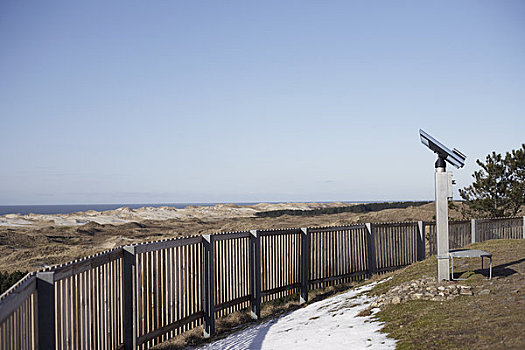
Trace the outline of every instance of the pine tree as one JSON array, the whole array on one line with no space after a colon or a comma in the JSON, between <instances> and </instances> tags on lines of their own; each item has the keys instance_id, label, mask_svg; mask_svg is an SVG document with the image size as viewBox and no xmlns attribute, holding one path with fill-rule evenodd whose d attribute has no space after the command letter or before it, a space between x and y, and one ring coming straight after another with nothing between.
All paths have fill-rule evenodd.
<instances>
[{"instance_id":1,"label":"pine tree","mask_svg":"<svg viewBox=\"0 0 525 350\"><path fill-rule=\"evenodd\" d=\"M486 157L485 164L479 160L475 161L482 169L473 173L474 182L469 186L459 190L461 196L465 201L469 209L469 214L484 217L494 217L511 216L516 215L525 200L525 144L523 144L521 149L515 150L506 153L505 158L500 154L493 152Z\"/></svg>"},{"instance_id":2,"label":"pine tree","mask_svg":"<svg viewBox=\"0 0 525 350\"><path fill-rule=\"evenodd\" d=\"M509 191L509 195L512 205L511 204L512 215L516 215L521 205L525 204L525 144L523 144L521 149L514 150L510 153L507 153L506 160L510 171L509 180L510 184Z\"/></svg>"}]
</instances>

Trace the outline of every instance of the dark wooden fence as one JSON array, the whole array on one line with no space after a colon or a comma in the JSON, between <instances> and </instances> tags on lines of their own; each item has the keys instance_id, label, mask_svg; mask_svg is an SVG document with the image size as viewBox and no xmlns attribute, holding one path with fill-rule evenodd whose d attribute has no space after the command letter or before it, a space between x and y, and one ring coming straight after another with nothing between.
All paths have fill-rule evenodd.
<instances>
[{"instance_id":1,"label":"dark wooden fence","mask_svg":"<svg viewBox=\"0 0 525 350\"><path fill-rule=\"evenodd\" d=\"M510 218L476 219L461 221L449 221L449 249L455 249L460 248L468 244L472 243L485 241L491 239L521 239L525 238L524 221L524 217L512 217ZM437 250L435 222L425 222L426 237L428 241L428 247L427 251L432 255L436 254Z\"/></svg>"},{"instance_id":2,"label":"dark wooden fence","mask_svg":"<svg viewBox=\"0 0 525 350\"><path fill-rule=\"evenodd\" d=\"M215 319L238 310L249 308L254 319L260 317L261 303L297 293L302 303L308 301L308 290L365 278L373 274L387 272L424 259L426 253L435 254L435 222L406 222L369 224L345 226L243 231L158 241L121 247L76 261L27 275L0 297L0 349L145 349L196 327L203 326L205 336L213 335L215 327ZM458 248L473 242L497 238L524 238L524 217L512 218L449 222L450 248Z\"/></svg>"},{"instance_id":3,"label":"dark wooden fence","mask_svg":"<svg viewBox=\"0 0 525 350\"><path fill-rule=\"evenodd\" d=\"M367 277L371 272L369 268L368 253L370 248L369 233L365 225L353 225L355 226L331 227L326 227L306 229L305 232L310 247L309 262L307 267L309 271L308 282L308 288L314 289Z\"/></svg>"},{"instance_id":4,"label":"dark wooden fence","mask_svg":"<svg viewBox=\"0 0 525 350\"><path fill-rule=\"evenodd\" d=\"M135 324L133 318L128 319L124 326L129 333L129 343L144 348L148 348L172 337L202 324L203 311L201 282L202 278L202 235L178 239L166 240L136 245L124 248L130 256L131 263L134 263L136 273L128 273L128 278L136 281L130 281L129 292L136 293L130 297L137 301L131 304L131 308L135 315Z\"/></svg>"},{"instance_id":5,"label":"dark wooden fence","mask_svg":"<svg viewBox=\"0 0 525 350\"><path fill-rule=\"evenodd\" d=\"M520 217L516 217L514 218L507 218L491 219L477 220L477 233L479 238L478 241L483 241L491 239L511 239L522 238L523 227L522 223L524 218Z\"/></svg>"},{"instance_id":6,"label":"dark wooden fence","mask_svg":"<svg viewBox=\"0 0 525 350\"><path fill-rule=\"evenodd\" d=\"M28 274L19 281L3 294L0 297L0 349L37 349L38 324L37 319L37 292L36 273L33 272Z\"/></svg>"}]
</instances>

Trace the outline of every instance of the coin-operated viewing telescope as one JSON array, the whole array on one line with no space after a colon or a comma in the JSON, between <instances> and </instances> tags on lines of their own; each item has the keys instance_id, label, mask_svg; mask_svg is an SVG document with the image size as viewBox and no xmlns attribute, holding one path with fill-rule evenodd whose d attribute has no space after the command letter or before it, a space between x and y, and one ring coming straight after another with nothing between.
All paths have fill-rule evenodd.
<instances>
[{"instance_id":1,"label":"coin-operated viewing telescope","mask_svg":"<svg viewBox=\"0 0 525 350\"><path fill-rule=\"evenodd\" d=\"M441 167L445 167L445 164L440 162L444 162L445 160L457 168L463 167L465 162L466 156L454 147L452 151L443 145L438 141L421 129L419 130L421 141L424 144L438 155L438 160L436 163L436 168L438 168L438 161L440 166Z\"/></svg>"},{"instance_id":2,"label":"coin-operated viewing telescope","mask_svg":"<svg viewBox=\"0 0 525 350\"><path fill-rule=\"evenodd\" d=\"M456 183L452 179L452 172L446 172L446 161L459 169L464 166L466 156L456 149L451 150L442 144L424 131L420 129L419 131L421 142L438 155L438 158L435 164L435 197L436 219L437 243L437 257L438 261L437 268L437 277L438 281L445 280L450 280L449 253L448 214L448 200L453 198L453 190L452 186Z\"/></svg>"}]
</instances>

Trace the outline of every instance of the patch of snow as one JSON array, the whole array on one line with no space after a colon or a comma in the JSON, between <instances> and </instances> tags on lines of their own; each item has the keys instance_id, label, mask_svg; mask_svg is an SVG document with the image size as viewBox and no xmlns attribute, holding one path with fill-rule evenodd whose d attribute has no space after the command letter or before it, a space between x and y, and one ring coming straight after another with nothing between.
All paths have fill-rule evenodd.
<instances>
[{"instance_id":1,"label":"patch of snow","mask_svg":"<svg viewBox=\"0 0 525 350\"><path fill-rule=\"evenodd\" d=\"M31 225L34 223L32 222L24 219L20 219L16 217L7 217L7 215L6 214L5 218L0 217L0 226L22 226Z\"/></svg>"},{"instance_id":2,"label":"patch of snow","mask_svg":"<svg viewBox=\"0 0 525 350\"><path fill-rule=\"evenodd\" d=\"M275 319L270 320L245 329L220 340L210 343L199 348L208 350L221 349L233 350L242 349L260 349L264 350L281 349L291 350L298 349L395 349L396 344L394 340L381 333L382 323L375 320L371 317L380 309L374 308L370 316L356 316L377 298L366 295L366 292L372 289L378 282L374 282L338 295L313 303Z\"/></svg>"}]
</instances>

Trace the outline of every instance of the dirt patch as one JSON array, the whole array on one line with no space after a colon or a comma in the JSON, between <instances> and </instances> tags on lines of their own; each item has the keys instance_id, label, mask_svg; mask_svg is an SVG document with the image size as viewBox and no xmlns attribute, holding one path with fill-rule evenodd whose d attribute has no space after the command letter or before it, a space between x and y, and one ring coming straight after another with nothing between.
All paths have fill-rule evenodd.
<instances>
[{"instance_id":1,"label":"dirt patch","mask_svg":"<svg viewBox=\"0 0 525 350\"><path fill-rule=\"evenodd\" d=\"M366 317L371 315L372 313L370 308L367 308L363 310L357 314L357 317Z\"/></svg>"}]
</instances>

